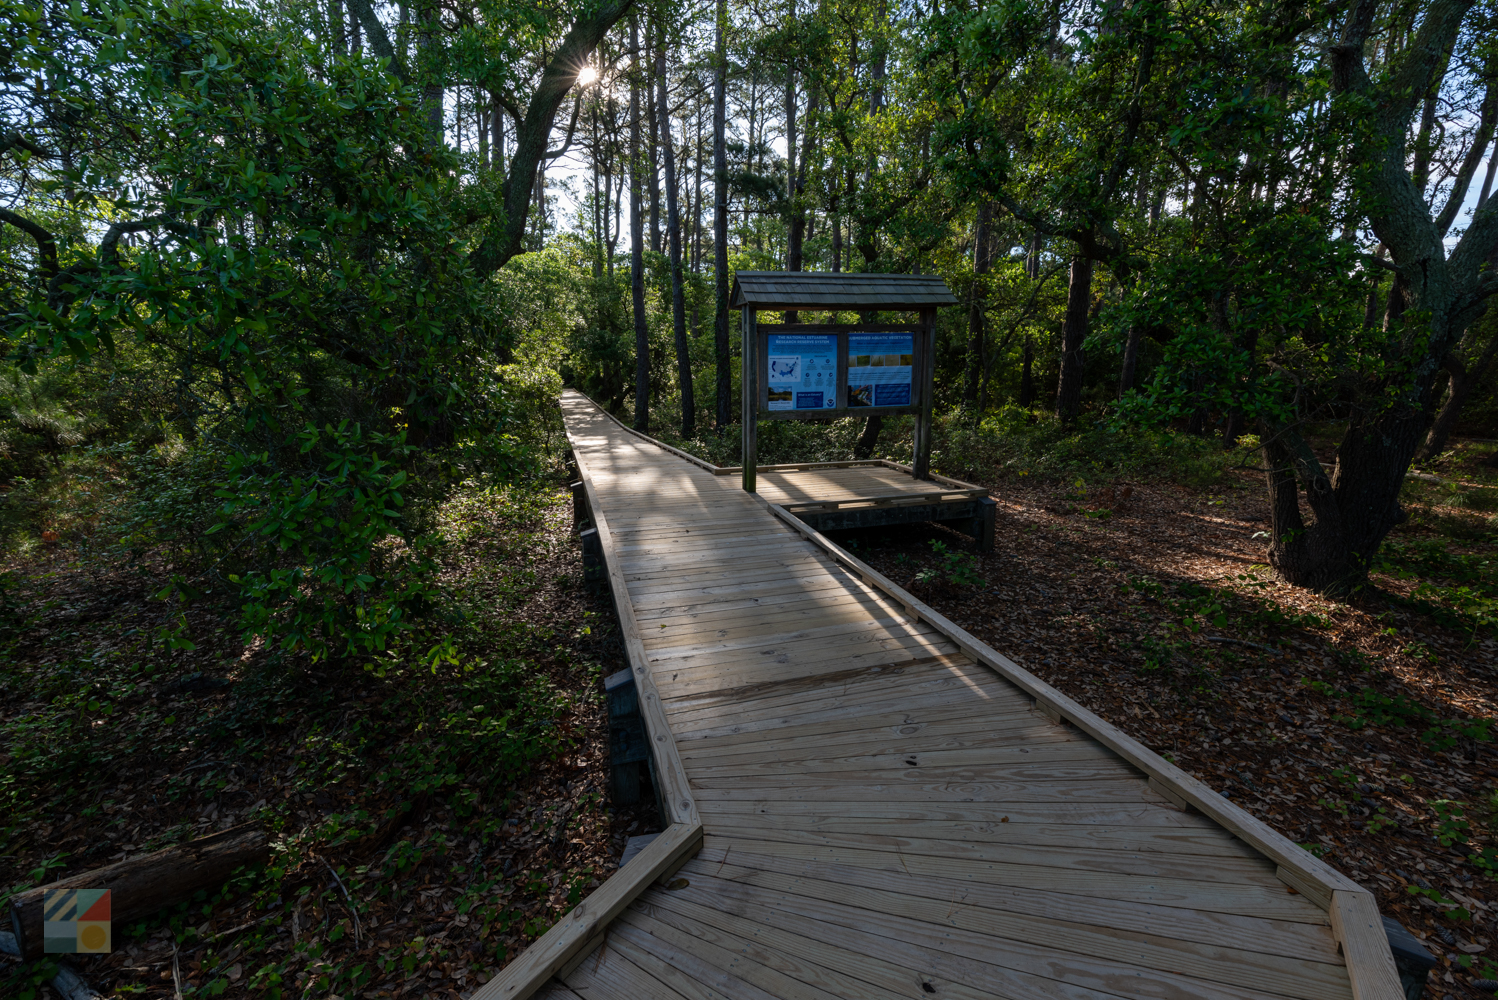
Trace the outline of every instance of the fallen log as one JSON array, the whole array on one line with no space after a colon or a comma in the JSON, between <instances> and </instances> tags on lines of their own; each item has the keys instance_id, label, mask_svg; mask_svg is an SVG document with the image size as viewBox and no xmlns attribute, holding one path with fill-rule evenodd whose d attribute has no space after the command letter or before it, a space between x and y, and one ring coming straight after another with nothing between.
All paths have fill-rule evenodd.
<instances>
[{"instance_id":1,"label":"fallen log","mask_svg":"<svg viewBox=\"0 0 1498 1000\"><path fill-rule=\"evenodd\" d=\"M268 855L268 837L261 828L245 825L101 868L18 894L12 899L11 920L21 956L29 962L43 955L43 904L45 891L59 889L111 889L111 920L117 924L140 919L170 905L188 900L200 889L209 889L225 881L237 868L265 861Z\"/></svg>"}]
</instances>

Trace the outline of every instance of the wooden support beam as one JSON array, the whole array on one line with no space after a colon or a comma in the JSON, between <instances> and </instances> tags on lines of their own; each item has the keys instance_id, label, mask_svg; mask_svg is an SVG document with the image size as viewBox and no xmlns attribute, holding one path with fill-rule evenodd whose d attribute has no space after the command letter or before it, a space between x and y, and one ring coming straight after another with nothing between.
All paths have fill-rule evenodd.
<instances>
[{"instance_id":1,"label":"wooden support beam","mask_svg":"<svg viewBox=\"0 0 1498 1000\"><path fill-rule=\"evenodd\" d=\"M757 350L758 334L756 329L757 313L753 308L743 308L741 312L743 361L741 381L743 402L742 409L742 437L741 478L742 490L751 493L756 492L758 399L759 395L758 374L760 363Z\"/></svg>"}]
</instances>

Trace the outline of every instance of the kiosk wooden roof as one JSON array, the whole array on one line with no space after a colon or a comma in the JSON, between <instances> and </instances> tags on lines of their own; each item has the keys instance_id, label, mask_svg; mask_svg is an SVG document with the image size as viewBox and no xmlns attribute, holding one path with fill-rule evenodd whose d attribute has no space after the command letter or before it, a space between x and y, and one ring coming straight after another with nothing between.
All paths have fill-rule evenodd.
<instances>
[{"instance_id":1,"label":"kiosk wooden roof","mask_svg":"<svg viewBox=\"0 0 1498 1000\"><path fill-rule=\"evenodd\" d=\"M736 276L730 299L730 307L758 310L809 310L914 311L959 304L940 275L863 273L782 272L739 271Z\"/></svg>"}]
</instances>

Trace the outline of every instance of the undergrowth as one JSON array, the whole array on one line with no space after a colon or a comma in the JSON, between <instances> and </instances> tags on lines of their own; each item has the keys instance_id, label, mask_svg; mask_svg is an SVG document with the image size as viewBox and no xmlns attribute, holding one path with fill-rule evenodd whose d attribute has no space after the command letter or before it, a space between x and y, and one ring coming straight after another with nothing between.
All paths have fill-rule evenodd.
<instances>
[{"instance_id":1,"label":"undergrowth","mask_svg":"<svg viewBox=\"0 0 1498 1000\"><path fill-rule=\"evenodd\" d=\"M1225 452L1215 440L1174 431L1116 427L1106 422L1066 426L1044 412L1007 406L976 423L960 411L937 415L933 436L932 471L985 483L1008 476L1053 480L1167 479L1196 489L1216 483L1227 467L1257 460L1243 448ZM761 420L758 431L758 463L763 464L849 460L864 428L864 418L843 417L825 420ZM670 403L658 404L652 415L651 436L718 465L729 466L740 464L741 432L738 425L730 426L721 437L704 424L690 440L679 436L679 409ZM906 464L912 462L913 417L886 417L872 456Z\"/></svg>"},{"instance_id":2,"label":"undergrowth","mask_svg":"<svg viewBox=\"0 0 1498 1000\"><path fill-rule=\"evenodd\" d=\"M115 965L166 949L182 952L183 996L214 996L230 987L269 997L357 993L379 980L442 967L446 981L490 973L605 877L595 846L609 841L602 782L584 768L601 747L599 678L611 653L604 621L578 597L565 530L571 503L556 486L494 486L472 481L459 488L433 518L444 542L441 572L449 650L434 662L383 655L322 661L242 642L224 610L194 605L192 649L163 644L151 625L171 616L161 607L129 606L130 572L59 589L68 572L1 578L0 663L0 895L248 821L268 830L273 844L270 864L145 921L115 926ZM432 882L443 888L441 923L421 915ZM13 978L0 992L23 994L36 986ZM91 983L110 973L84 966ZM250 926L219 939L229 924Z\"/></svg>"}]
</instances>

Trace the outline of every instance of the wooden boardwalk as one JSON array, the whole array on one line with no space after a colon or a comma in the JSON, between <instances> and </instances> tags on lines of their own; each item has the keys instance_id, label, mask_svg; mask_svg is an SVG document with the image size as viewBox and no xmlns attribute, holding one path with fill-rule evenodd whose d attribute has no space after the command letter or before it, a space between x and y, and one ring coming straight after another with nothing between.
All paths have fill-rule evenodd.
<instances>
[{"instance_id":1,"label":"wooden boardwalk","mask_svg":"<svg viewBox=\"0 0 1498 1000\"><path fill-rule=\"evenodd\" d=\"M604 937L593 936L537 994L554 1000L922 998L1050 998L1392 1000L1402 995L1371 895L969 636L753 494L624 430L579 394L568 393L562 405L578 465L587 480L617 591L659 698L653 738L671 743L687 789L672 786L678 829L701 820L701 853L630 899L620 897Z\"/></svg>"}]
</instances>

